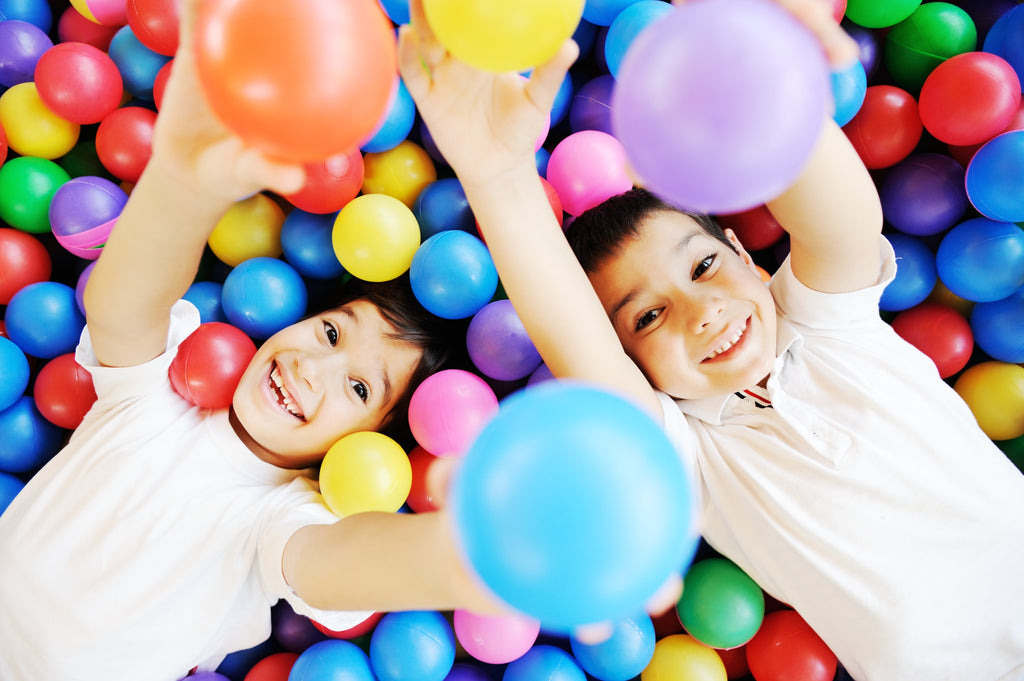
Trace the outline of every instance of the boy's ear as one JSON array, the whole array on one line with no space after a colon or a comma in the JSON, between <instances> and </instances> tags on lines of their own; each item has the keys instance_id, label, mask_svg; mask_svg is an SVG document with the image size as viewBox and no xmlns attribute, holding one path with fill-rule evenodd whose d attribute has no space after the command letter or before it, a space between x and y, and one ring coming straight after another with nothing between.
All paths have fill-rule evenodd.
<instances>
[{"instance_id":1,"label":"boy's ear","mask_svg":"<svg viewBox=\"0 0 1024 681\"><path fill-rule=\"evenodd\" d=\"M759 277L761 276L760 271L749 254L739 240L734 231L730 228L725 228L724 233L732 246L748 269Z\"/></svg>"}]
</instances>

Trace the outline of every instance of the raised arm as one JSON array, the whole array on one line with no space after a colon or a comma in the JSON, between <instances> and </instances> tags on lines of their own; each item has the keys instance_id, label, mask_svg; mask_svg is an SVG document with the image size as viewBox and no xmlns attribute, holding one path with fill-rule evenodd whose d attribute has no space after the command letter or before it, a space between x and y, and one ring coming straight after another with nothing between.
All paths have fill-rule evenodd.
<instances>
[{"instance_id":1,"label":"raised arm","mask_svg":"<svg viewBox=\"0 0 1024 681\"><path fill-rule=\"evenodd\" d=\"M413 23L400 29L399 64L404 80L439 149L459 177L509 297L547 366L557 377L582 379L630 396L660 419L661 412L654 390L624 351L589 281L569 247L546 198L535 164L533 148L565 73L577 54L577 47L569 41L550 62L535 69L527 83L513 73L499 74L482 72L453 59L432 35L418 0L410 2Z\"/></svg>"},{"instance_id":2,"label":"raised arm","mask_svg":"<svg viewBox=\"0 0 1024 681\"><path fill-rule=\"evenodd\" d=\"M89 279L84 298L90 333L98 360L105 365L128 366L143 363L164 351L170 307L182 296L192 282L210 232L233 202L267 187L286 193L299 189L304 179L301 167L278 164L247 147L223 127L210 112L200 87L191 48L191 25L197 0L183 2L181 38L154 132L152 156L140 180L134 188Z\"/></svg>"}]
</instances>

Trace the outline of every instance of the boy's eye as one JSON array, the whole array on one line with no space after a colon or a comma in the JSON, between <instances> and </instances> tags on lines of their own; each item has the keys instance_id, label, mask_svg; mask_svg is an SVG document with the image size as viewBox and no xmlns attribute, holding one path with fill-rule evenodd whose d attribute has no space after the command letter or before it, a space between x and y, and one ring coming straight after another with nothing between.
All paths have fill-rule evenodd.
<instances>
[{"instance_id":1,"label":"boy's eye","mask_svg":"<svg viewBox=\"0 0 1024 681\"><path fill-rule=\"evenodd\" d=\"M692 280L696 281L698 279L712 267L716 256L712 254L701 260L696 266L692 275Z\"/></svg>"},{"instance_id":2,"label":"boy's eye","mask_svg":"<svg viewBox=\"0 0 1024 681\"><path fill-rule=\"evenodd\" d=\"M651 309L643 313L637 321L635 327L635 331L639 331L648 326L656 320L660 313L660 311Z\"/></svg>"},{"instance_id":3,"label":"boy's eye","mask_svg":"<svg viewBox=\"0 0 1024 681\"><path fill-rule=\"evenodd\" d=\"M367 402L370 394L366 385L358 380L352 379L351 381L351 385L354 391L363 403Z\"/></svg>"},{"instance_id":4,"label":"boy's eye","mask_svg":"<svg viewBox=\"0 0 1024 681\"><path fill-rule=\"evenodd\" d=\"M338 341L338 333L335 327L325 320L323 323L324 332L328 342L332 347L336 345Z\"/></svg>"}]
</instances>

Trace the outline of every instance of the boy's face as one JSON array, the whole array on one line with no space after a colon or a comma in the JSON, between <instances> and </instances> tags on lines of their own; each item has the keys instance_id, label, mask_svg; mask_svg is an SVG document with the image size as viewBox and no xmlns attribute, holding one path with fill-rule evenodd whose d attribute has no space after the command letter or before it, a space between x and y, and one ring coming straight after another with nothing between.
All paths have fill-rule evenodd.
<instances>
[{"instance_id":1,"label":"boy's face","mask_svg":"<svg viewBox=\"0 0 1024 681\"><path fill-rule=\"evenodd\" d=\"M770 371L776 348L776 314L773 299L753 263L733 235L729 234L740 255L702 230L692 218L675 212L657 211L644 220L639 237L623 243L620 253L609 258L590 278L624 348L656 388L677 398L692 399L726 394L761 382Z\"/></svg>"},{"instance_id":2,"label":"boy's face","mask_svg":"<svg viewBox=\"0 0 1024 681\"><path fill-rule=\"evenodd\" d=\"M354 432L377 430L407 388L412 374L421 356L421 349L413 343L389 337L396 331L382 316L376 306L364 300L358 300L284 328L264 342L242 376L233 398L233 424L240 437L260 458L284 468L302 468L318 463L330 446L343 436Z\"/></svg>"}]
</instances>

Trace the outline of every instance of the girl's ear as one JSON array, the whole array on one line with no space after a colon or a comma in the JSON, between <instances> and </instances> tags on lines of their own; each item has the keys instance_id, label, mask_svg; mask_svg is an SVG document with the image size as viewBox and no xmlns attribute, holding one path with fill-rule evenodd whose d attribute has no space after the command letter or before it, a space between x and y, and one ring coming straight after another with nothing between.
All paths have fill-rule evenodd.
<instances>
[{"instance_id":1,"label":"girl's ear","mask_svg":"<svg viewBox=\"0 0 1024 681\"><path fill-rule=\"evenodd\" d=\"M737 252L741 259L748 269L759 277L761 277L761 272L754 262L752 258L742 245L735 233L731 228L725 228L724 232L729 242Z\"/></svg>"}]
</instances>

